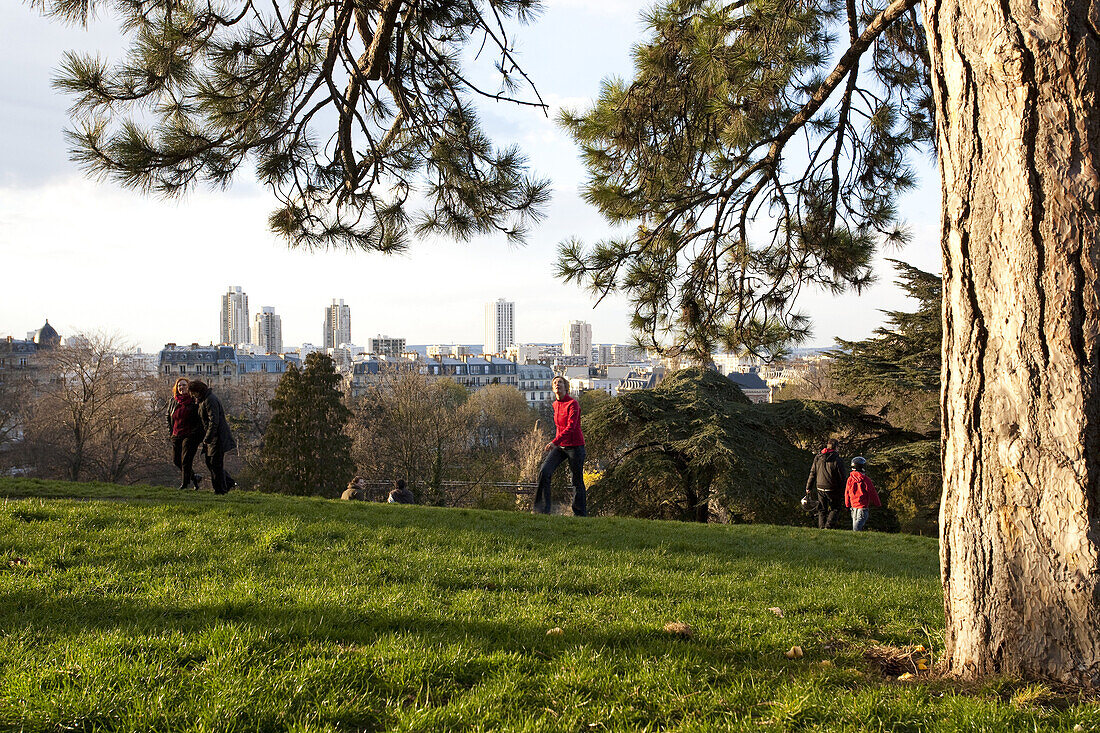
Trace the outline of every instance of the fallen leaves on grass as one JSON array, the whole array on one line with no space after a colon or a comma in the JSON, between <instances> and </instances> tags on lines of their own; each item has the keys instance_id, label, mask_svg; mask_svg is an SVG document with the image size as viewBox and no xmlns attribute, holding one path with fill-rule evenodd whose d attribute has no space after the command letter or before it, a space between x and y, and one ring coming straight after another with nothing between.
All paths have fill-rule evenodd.
<instances>
[{"instance_id":1,"label":"fallen leaves on grass","mask_svg":"<svg viewBox=\"0 0 1100 733\"><path fill-rule=\"evenodd\" d=\"M28 565L28 561L26 559L18 557L12 557L9 562L9 566L13 567L24 566Z\"/></svg>"},{"instance_id":2,"label":"fallen leaves on grass","mask_svg":"<svg viewBox=\"0 0 1100 733\"><path fill-rule=\"evenodd\" d=\"M774 614L777 618L783 618L784 616L783 611L778 607L769 607L767 610Z\"/></svg>"},{"instance_id":3,"label":"fallen leaves on grass","mask_svg":"<svg viewBox=\"0 0 1100 733\"><path fill-rule=\"evenodd\" d=\"M866 649L863 655L865 660L880 670L883 675L901 678L902 675L909 674L913 676L929 670L931 665L930 652L922 645L900 647L876 644Z\"/></svg>"},{"instance_id":4,"label":"fallen leaves on grass","mask_svg":"<svg viewBox=\"0 0 1100 733\"><path fill-rule=\"evenodd\" d=\"M693 638L694 630L690 625L680 622L669 622L664 625L663 630L665 633L687 639Z\"/></svg>"},{"instance_id":5,"label":"fallen leaves on grass","mask_svg":"<svg viewBox=\"0 0 1100 733\"><path fill-rule=\"evenodd\" d=\"M562 636L564 633L563 629L559 627L550 628L546 633L547 636Z\"/></svg>"},{"instance_id":6,"label":"fallen leaves on grass","mask_svg":"<svg viewBox=\"0 0 1100 733\"><path fill-rule=\"evenodd\" d=\"M804 656L801 646L795 645L790 648L784 655L789 659L798 659Z\"/></svg>"}]
</instances>

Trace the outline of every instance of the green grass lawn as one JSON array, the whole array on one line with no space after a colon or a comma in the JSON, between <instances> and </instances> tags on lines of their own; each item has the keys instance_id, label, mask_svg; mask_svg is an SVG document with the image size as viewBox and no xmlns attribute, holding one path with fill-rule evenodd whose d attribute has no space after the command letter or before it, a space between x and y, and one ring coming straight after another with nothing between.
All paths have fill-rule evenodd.
<instances>
[{"instance_id":1,"label":"green grass lawn","mask_svg":"<svg viewBox=\"0 0 1100 733\"><path fill-rule=\"evenodd\" d=\"M1100 711L1092 705L1052 696L1045 688L1002 680L964 691L943 681L892 681L863 656L873 645L942 645L942 616L935 541L926 538L763 526L705 526L608 518L581 519L230 493L227 497L171 489L0 479L0 730L52 731L711 730L883 730L896 731L1100 729ZM687 622L696 632L690 640L668 636L661 628L670 621ZM783 656L795 644L805 651L799 660Z\"/></svg>"}]
</instances>

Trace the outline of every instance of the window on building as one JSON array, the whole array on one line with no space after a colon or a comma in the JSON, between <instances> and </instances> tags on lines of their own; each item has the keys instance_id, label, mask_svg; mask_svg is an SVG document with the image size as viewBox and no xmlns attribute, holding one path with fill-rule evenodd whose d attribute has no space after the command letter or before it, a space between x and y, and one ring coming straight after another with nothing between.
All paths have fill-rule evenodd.
<instances>
[{"instance_id":1,"label":"window on building","mask_svg":"<svg viewBox=\"0 0 1100 733\"><path fill-rule=\"evenodd\" d=\"M206 367L206 371L208 374L213 373L213 365L207 363Z\"/></svg>"},{"instance_id":2,"label":"window on building","mask_svg":"<svg viewBox=\"0 0 1100 733\"><path fill-rule=\"evenodd\" d=\"M180 375L181 374L185 374L186 370L186 364L182 364L178 367Z\"/></svg>"}]
</instances>

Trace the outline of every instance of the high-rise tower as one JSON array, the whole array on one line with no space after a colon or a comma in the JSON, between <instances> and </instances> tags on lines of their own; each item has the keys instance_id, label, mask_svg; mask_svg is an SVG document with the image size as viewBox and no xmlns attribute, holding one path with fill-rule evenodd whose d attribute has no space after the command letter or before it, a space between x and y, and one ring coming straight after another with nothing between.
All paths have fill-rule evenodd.
<instances>
[{"instance_id":1,"label":"high-rise tower","mask_svg":"<svg viewBox=\"0 0 1100 733\"><path fill-rule=\"evenodd\" d=\"M334 298L331 305L325 308L325 318L323 347L326 349L335 348L342 344L351 343L351 324L350 307L344 304L343 299L338 300Z\"/></svg>"},{"instance_id":2,"label":"high-rise tower","mask_svg":"<svg viewBox=\"0 0 1100 733\"><path fill-rule=\"evenodd\" d=\"M487 303L485 307L485 333L484 352L488 354L503 354L514 342L514 303L501 298L494 303Z\"/></svg>"},{"instance_id":3,"label":"high-rise tower","mask_svg":"<svg viewBox=\"0 0 1100 733\"><path fill-rule=\"evenodd\" d=\"M581 321L571 321L564 327L562 351L565 356L584 356L586 364L591 361L592 343L592 331L591 324Z\"/></svg>"},{"instance_id":4,"label":"high-rise tower","mask_svg":"<svg viewBox=\"0 0 1100 733\"><path fill-rule=\"evenodd\" d=\"M248 298L240 286L230 286L225 294L221 297L220 343L232 345L251 342L251 333L249 319Z\"/></svg>"},{"instance_id":5,"label":"high-rise tower","mask_svg":"<svg viewBox=\"0 0 1100 733\"><path fill-rule=\"evenodd\" d=\"M281 317L274 313L274 308L269 306L263 306L260 312L256 314L253 328L254 343L260 353L269 354L277 354L282 353Z\"/></svg>"}]
</instances>

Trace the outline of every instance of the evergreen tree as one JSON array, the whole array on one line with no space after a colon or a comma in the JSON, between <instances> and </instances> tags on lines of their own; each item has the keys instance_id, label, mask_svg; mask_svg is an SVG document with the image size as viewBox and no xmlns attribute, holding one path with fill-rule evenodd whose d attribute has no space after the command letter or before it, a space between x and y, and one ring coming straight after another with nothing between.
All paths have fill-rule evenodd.
<instances>
[{"instance_id":1,"label":"evergreen tree","mask_svg":"<svg viewBox=\"0 0 1100 733\"><path fill-rule=\"evenodd\" d=\"M939 409L942 336L942 282L940 277L896 260L890 260L898 271L898 285L920 305L914 312L891 311L886 313L886 324L876 329L872 337L859 341L836 340L840 348L830 352L832 359L829 371L834 387L861 403L874 405L893 425L923 434L918 439L886 447L879 446L867 456L873 462L876 485L888 497L904 531L933 533L937 527L943 476L940 457Z\"/></svg>"},{"instance_id":2,"label":"evergreen tree","mask_svg":"<svg viewBox=\"0 0 1100 733\"><path fill-rule=\"evenodd\" d=\"M325 354L314 352L307 356L302 370L291 364L281 379L271 404L272 416L264 437L262 452L262 472L267 486L274 490L289 494L337 497L355 472L350 453L351 441L345 430L351 412L344 404L340 389L341 377L337 374L333 360Z\"/></svg>"},{"instance_id":3,"label":"evergreen tree","mask_svg":"<svg viewBox=\"0 0 1100 733\"><path fill-rule=\"evenodd\" d=\"M654 347L689 352L704 363L716 347L771 356L808 335L808 319L792 309L801 286L811 284L835 291L862 287L871 280L871 257L881 241L901 243L909 237L897 219L896 198L915 183L905 154L932 139L932 101L925 36L913 0L881 2L775 0L668 0L644 16L651 36L634 51L634 80L608 80L591 110L562 113L561 121L581 147L589 177L583 192L612 225L629 226L628 234L586 246L575 240L562 244L560 274L602 295L621 290L635 305L634 330ZM836 105L823 104L841 87Z\"/></svg>"},{"instance_id":4,"label":"evergreen tree","mask_svg":"<svg viewBox=\"0 0 1100 733\"><path fill-rule=\"evenodd\" d=\"M388 251L406 248L410 226L419 234L437 232L461 239L497 231L521 241L527 224L538 219L548 198L548 182L531 178L516 147L497 150L481 130L473 103L479 97L546 108L516 62L514 40L505 23L510 17L525 23L539 11L538 0L448 0L442 3L407 0L304 0L291 3L214 3L200 0L26 0L47 14L81 24L103 9L117 18L130 43L126 59L113 66L98 57L66 54L55 86L73 96L73 157L95 176L111 178L126 186L167 196L178 195L199 183L226 187L249 158L255 162L257 178L274 192L280 203L268 220L272 229L298 247L336 246ZM494 57L500 88L487 88L482 70L470 67L470 44L483 61ZM408 211L409 201L424 200L419 212Z\"/></svg>"},{"instance_id":5,"label":"evergreen tree","mask_svg":"<svg viewBox=\"0 0 1100 733\"><path fill-rule=\"evenodd\" d=\"M873 337L859 341L836 340L839 347L828 354L832 357L830 373L834 385L839 391L865 403L883 403L881 414L900 427L921 432L938 432L941 353L942 345L942 284L940 276L926 272L900 261L890 260L898 271L898 285L920 305L914 312L887 311L885 325L875 329Z\"/></svg>"},{"instance_id":6,"label":"evergreen tree","mask_svg":"<svg viewBox=\"0 0 1100 733\"><path fill-rule=\"evenodd\" d=\"M732 381L713 371L691 368L672 373L653 389L625 393L605 402L581 419L591 457L603 475L592 488L591 501L594 510L654 518L705 521L716 518L742 522L797 523L801 514L798 505L814 450L829 436L844 434L846 441L882 439L891 431L881 420L841 404L798 400L769 404L752 404Z\"/></svg>"}]
</instances>

